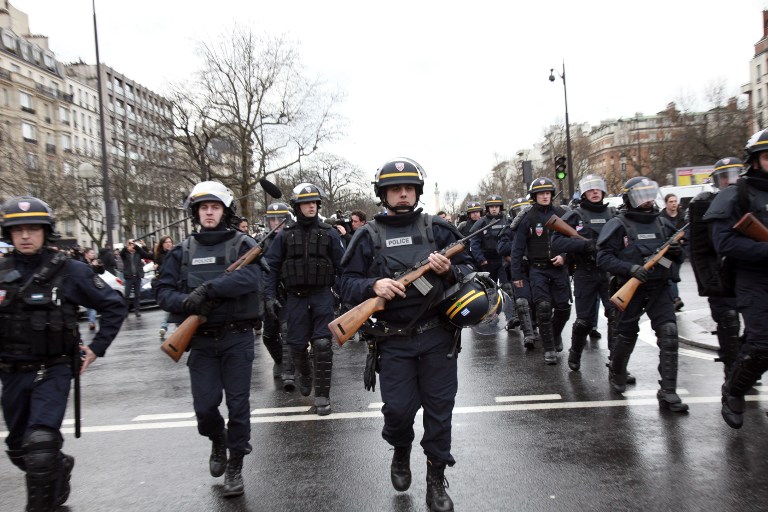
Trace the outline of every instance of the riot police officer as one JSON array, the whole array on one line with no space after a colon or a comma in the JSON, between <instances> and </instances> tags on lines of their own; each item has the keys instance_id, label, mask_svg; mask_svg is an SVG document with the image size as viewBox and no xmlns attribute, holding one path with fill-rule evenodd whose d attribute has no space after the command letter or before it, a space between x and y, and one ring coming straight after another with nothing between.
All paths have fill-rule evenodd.
<instances>
[{"instance_id":1,"label":"riot police officer","mask_svg":"<svg viewBox=\"0 0 768 512\"><path fill-rule=\"evenodd\" d=\"M483 230L482 234L471 239L470 244L472 257L475 261L476 267L481 271L489 273L491 278L498 281L502 287L509 284L506 274L502 268L502 259L496 248L499 237L504 227L504 223L500 222L488 228L484 227L497 219L503 219L504 201L500 195L492 194L487 197L484 204L485 215L474 224L471 231Z\"/></svg>"},{"instance_id":2,"label":"riot police officer","mask_svg":"<svg viewBox=\"0 0 768 512\"><path fill-rule=\"evenodd\" d=\"M648 258L675 233L675 228L669 221L660 217L653 203L659 191L656 182L644 177L634 177L626 182L622 191L627 209L609 221L600 233L597 244L598 251L597 262L600 267L618 278L621 285L633 276L642 283L624 311L619 314L616 325L616 337L609 368L609 381L613 390L620 393L625 392L627 381L627 364L637 341L640 317L646 313L656 334L659 353L660 388L656 395L660 406L675 412L688 411L688 405L683 403L676 392L678 365L678 334L674 306L669 290L670 272L664 265L658 264L649 271L642 266ZM678 241L669 246L666 256L673 261L682 262L682 248Z\"/></svg>"},{"instance_id":3,"label":"riot police officer","mask_svg":"<svg viewBox=\"0 0 768 512\"><path fill-rule=\"evenodd\" d=\"M424 435L421 444L427 459L427 504L431 510L453 511L453 503L446 491L444 470L455 463L451 450L451 433L452 413L458 385L456 354L456 345L460 332L442 317L437 306L443 291L471 272L470 258L463 252L451 260L436 252L461 238L459 231L438 217L425 214L415 208L424 186L424 172L419 164L408 158L398 158L387 162L378 169L374 183L375 193L387 210L356 233L345 256L341 290L344 302L359 303L374 296L388 300L385 310L376 314L376 323L372 333L376 340L384 421L382 436L394 449L391 467L391 480L395 489L403 493L411 484L410 453L415 435L413 425L418 409L423 406ZM391 277L426 258L431 270L425 276L432 288L425 298L415 287L406 287Z\"/></svg>"},{"instance_id":4,"label":"riot police officer","mask_svg":"<svg viewBox=\"0 0 768 512\"><path fill-rule=\"evenodd\" d=\"M711 181L717 191L704 191L697 195L690 203L686 213L687 220L690 224L688 239L691 264L696 279L699 295L708 297L711 315L717 326L716 333L719 346L719 359L723 365L726 378L738 357L741 344L739 338L741 325L735 297L733 297L732 282L724 276L733 277L730 265L726 268L714 249L709 226L703 219L706 212L719 191L736 182L744 165L740 159L733 157L719 159L714 165Z\"/></svg>"},{"instance_id":5,"label":"riot police officer","mask_svg":"<svg viewBox=\"0 0 768 512\"><path fill-rule=\"evenodd\" d=\"M282 333L286 329L285 320L285 311L281 309L278 316L266 315L263 326L262 340L274 362L273 377L282 379L283 387L286 391L293 391L295 387L295 369L289 348ZM267 253L270 246L279 232L285 225L293 222L291 209L285 202L274 202L267 206L265 217L269 231L276 230L260 241L263 245L263 254ZM286 299L284 284L278 283L277 299L284 304Z\"/></svg>"},{"instance_id":6,"label":"riot police officer","mask_svg":"<svg viewBox=\"0 0 768 512\"><path fill-rule=\"evenodd\" d=\"M57 237L53 212L46 203L35 197L24 196L11 198L3 205L2 237L13 244L14 251L0 260L0 376L2 382L2 406L5 422L9 431L6 441L11 462L25 472L28 498L26 511L52 511L67 500L70 492L70 477L74 464L74 458L61 452L63 441L60 429L65 413L73 372L83 373L97 357L102 357L117 334L127 311L123 299L84 263L70 259L48 247ZM90 345L81 345L77 319L78 305L98 310L101 314L99 329Z\"/></svg>"},{"instance_id":7,"label":"riot police officer","mask_svg":"<svg viewBox=\"0 0 768 512\"><path fill-rule=\"evenodd\" d=\"M569 351L568 364L571 370L576 371L580 369L581 355L597 314L598 299L602 302L609 320L608 344L612 347L613 335L610 320L615 313L615 308L609 299L607 274L598 267L596 261L597 248L596 243L602 229L615 214L603 201L607 193L607 187L602 177L592 174L587 174L579 181L580 199L578 206L565 214L563 220L577 231L585 240L569 237L560 233L555 233L552 238L553 251L568 253L573 260L573 276L576 317L572 329L571 347Z\"/></svg>"},{"instance_id":8,"label":"riot police officer","mask_svg":"<svg viewBox=\"0 0 768 512\"><path fill-rule=\"evenodd\" d=\"M299 386L302 396L310 396L313 386L313 378L307 348L311 344L314 368L315 409L320 416L331 414L330 394L333 357L331 335L327 325L334 319L334 298L331 288L339 274L344 247L338 231L331 226L319 220L318 213L321 207L323 195L316 185L303 183L294 188L291 202L297 221L283 228L270 246L265 259L271 270L266 277L266 288L267 314L274 318L278 317L281 306L277 299L278 286L281 281L287 293L286 309L287 331L286 341L290 348L294 364L299 374Z\"/></svg>"},{"instance_id":9,"label":"riot police officer","mask_svg":"<svg viewBox=\"0 0 768 512\"><path fill-rule=\"evenodd\" d=\"M528 262L530 267L529 274L539 333L544 347L544 360L546 364L554 365L558 362L556 352L562 351L561 333L570 315L570 304L571 296L567 270L565 266L565 256L556 252L550 243L554 231L544 225L552 215L562 216L565 212L560 208L551 204L556 187L551 179L542 177L534 180L529 187L529 195L534 202L532 207L524 215L518 225L512 248L511 272L514 286L518 289L524 288L523 256L527 255Z\"/></svg>"},{"instance_id":10,"label":"riot police officer","mask_svg":"<svg viewBox=\"0 0 768 512\"><path fill-rule=\"evenodd\" d=\"M203 315L207 320L197 330L191 340L188 361L194 410L196 414L199 434L210 439L212 443L208 469L213 477L225 476L223 494L226 498L244 494L242 474L243 457L252 451L250 440L250 388L254 348L254 325L264 312L260 294L262 275L258 265L249 265L240 270L227 273L226 269L256 244L254 239L234 228L232 223L235 213L232 191L217 181L206 181L195 185L184 206L201 229L173 248L166 258L160 274L153 282L158 305L170 313L169 321L180 324L190 315ZM227 426L219 410L223 393L229 411Z\"/></svg>"},{"instance_id":11,"label":"riot police officer","mask_svg":"<svg viewBox=\"0 0 768 512\"><path fill-rule=\"evenodd\" d=\"M469 235L475 223L481 218L483 211L482 205L477 201L471 201L467 204L466 211L466 220L462 221L457 227L464 238Z\"/></svg>"},{"instance_id":12,"label":"riot police officer","mask_svg":"<svg viewBox=\"0 0 768 512\"><path fill-rule=\"evenodd\" d=\"M768 130L764 129L752 135L745 147L745 166L741 177L734 186L729 186L718 193L703 218L711 225L712 242L719 256L724 257L730 262L734 272L734 288L738 313L743 317L745 325L745 340L738 357L722 388L722 417L731 428L741 428L746 407L744 395L768 368L768 267L768 241L759 241L732 228L746 213L752 213L763 225L768 226Z\"/></svg>"}]
</instances>

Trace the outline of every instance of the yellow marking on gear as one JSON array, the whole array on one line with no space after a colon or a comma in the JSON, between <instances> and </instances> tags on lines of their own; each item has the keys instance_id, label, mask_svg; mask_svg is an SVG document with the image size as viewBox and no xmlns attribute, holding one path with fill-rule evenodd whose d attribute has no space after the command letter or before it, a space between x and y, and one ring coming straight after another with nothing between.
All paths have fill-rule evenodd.
<instances>
[{"instance_id":1,"label":"yellow marking on gear","mask_svg":"<svg viewBox=\"0 0 768 512\"><path fill-rule=\"evenodd\" d=\"M50 214L46 212L23 212L19 213L6 213L3 217L7 219L11 218L30 217L37 216L50 217Z\"/></svg>"},{"instance_id":2,"label":"yellow marking on gear","mask_svg":"<svg viewBox=\"0 0 768 512\"><path fill-rule=\"evenodd\" d=\"M400 177L407 176L420 177L419 173L413 172L399 172L397 173L393 173L380 175L378 179L383 179L393 177Z\"/></svg>"},{"instance_id":3,"label":"yellow marking on gear","mask_svg":"<svg viewBox=\"0 0 768 512\"><path fill-rule=\"evenodd\" d=\"M296 197L298 198L314 196L318 196L319 198L319 194L315 192L313 192L311 193L300 194Z\"/></svg>"},{"instance_id":4,"label":"yellow marking on gear","mask_svg":"<svg viewBox=\"0 0 768 512\"><path fill-rule=\"evenodd\" d=\"M715 168L713 172L716 171L717 171L724 169L737 167L735 168L742 168L745 166L742 164L729 164L731 165L726 165L718 167Z\"/></svg>"},{"instance_id":5,"label":"yellow marking on gear","mask_svg":"<svg viewBox=\"0 0 768 512\"><path fill-rule=\"evenodd\" d=\"M476 291L472 291L460 299L449 309L447 313L450 319L453 319L459 312L465 306L469 304L478 298L482 297L485 294L481 291ZM471 295L471 296L467 298L467 295Z\"/></svg>"}]
</instances>

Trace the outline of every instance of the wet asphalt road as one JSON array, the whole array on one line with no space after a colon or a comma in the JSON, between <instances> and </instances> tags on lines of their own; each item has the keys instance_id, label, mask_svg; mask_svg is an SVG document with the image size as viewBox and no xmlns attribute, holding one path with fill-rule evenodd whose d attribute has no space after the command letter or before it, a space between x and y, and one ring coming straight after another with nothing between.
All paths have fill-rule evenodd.
<instances>
[{"instance_id":1,"label":"wet asphalt road","mask_svg":"<svg viewBox=\"0 0 768 512\"><path fill-rule=\"evenodd\" d=\"M539 349L527 353L517 333L482 338L465 329L459 367L459 391L454 415L453 452L458 464L446 471L456 509L477 511L618 510L735 511L768 510L768 447L767 388L758 388L748 405L744 427L738 431L728 428L720 417L719 392L723 373L712 352L685 347L681 350L679 390L692 409L683 415L660 410L656 402L658 352L649 333L644 330L629 365L639 382L623 396L610 392L607 379L605 338L591 342L584 354L580 373L569 372L563 352L558 366L545 366ZM78 511L317 511L424 511L426 460L417 445L412 453L413 485L406 493L395 493L388 479L392 449L381 439L380 395L363 390L361 376L366 347L353 340L335 351L332 399L334 414L321 419L311 412L312 399L283 391L271 374L272 364L258 337L251 398L253 452L245 461L246 496L229 500L220 497L223 478L213 479L206 470L210 444L196 432L184 359L177 365L159 351L157 331L163 313L152 309L138 319L131 316L105 358L97 361L83 379L83 437L74 440L71 425L65 425L65 450L77 458L67 510ZM24 509L24 479L4 456L0 462L0 511ZM688 287L682 293L688 309L706 306ZM417 416L417 441L423 431Z\"/></svg>"}]
</instances>

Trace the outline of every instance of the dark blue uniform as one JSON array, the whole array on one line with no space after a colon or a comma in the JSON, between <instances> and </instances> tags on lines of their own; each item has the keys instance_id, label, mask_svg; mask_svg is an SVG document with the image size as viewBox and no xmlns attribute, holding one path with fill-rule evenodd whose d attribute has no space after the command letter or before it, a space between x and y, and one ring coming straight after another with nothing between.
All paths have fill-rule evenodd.
<instances>
[{"instance_id":1,"label":"dark blue uniform","mask_svg":"<svg viewBox=\"0 0 768 512\"><path fill-rule=\"evenodd\" d=\"M576 316L572 331L572 343L569 355L569 365L571 369L578 370L580 366L580 356L597 315L598 301L602 301L609 324L608 343L610 347L614 344L611 319L615 316L615 308L609 299L607 273L598 266L596 260L596 243L602 229L614 215L613 210L601 203L594 203L584 200L579 207L565 214L562 219L587 240L569 237L558 232L553 234L552 245L554 251L560 253L568 253L574 267L573 275Z\"/></svg>"},{"instance_id":2,"label":"dark blue uniform","mask_svg":"<svg viewBox=\"0 0 768 512\"><path fill-rule=\"evenodd\" d=\"M393 336L375 335L379 353L380 386L385 424L381 435L391 446L409 448L415 436L413 426L415 417L420 407L424 410L424 434L421 444L428 459L452 465L456 462L451 453L451 419L458 385L456 357L448 357L454 350L456 329L445 322L434 309L423 309L424 299L414 287L409 287L406 298L396 298L389 302L385 310L377 315L377 326L382 321L391 329L401 329L409 326L406 332ZM395 264L385 256L392 244L381 243L378 249L371 236L369 229L359 229L350 245L345 261L341 284L342 300L355 305L374 296L373 285L380 278L394 276L390 272L403 270L427 257L432 251L442 249L459 239L460 235L454 228L437 218L433 218L432 233L420 234L416 225L423 222L423 216L418 209L415 213L386 216L377 215L373 224L385 224L403 229L407 236L402 237L393 235L391 239L408 240L408 252L413 259ZM471 271L470 258L462 252L452 260L453 279L462 271L465 275ZM452 280L445 280L428 273L435 287L447 287Z\"/></svg>"},{"instance_id":3,"label":"dark blue uniform","mask_svg":"<svg viewBox=\"0 0 768 512\"><path fill-rule=\"evenodd\" d=\"M74 459L59 452L64 442L60 430L65 412L73 375L72 358L80 341L77 325L77 305L95 309L101 313L100 327L89 347L97 356L102 357L119 330L127 311L123 299L84 263L67 259L49 282L52 288L46 291L43 287L30 292L34 285L27 287L25 292L18 289L50 263L55 253L45 251L31 256L14 253L0 260L0 323L0 378L2 382L2 409L9 432L5 440L11 461L27 473L30 503L39 503L40 495L34 496L41 488L53 490L53 501L61 500L73 464Z\"/></svg>"},{"instance_id":4,"label":"dark blue uniform","mask_svg":"<svg viewBox=\"0 0 768 512\"><path fill-rule=\"evenodd\" d=\"M260 296L262 277L260 266L253 264L231 273L223 272L227 267L256 244L255 240L235 230L212 230L193 234L187 241L174 247L166 257L161 273L152 283L159 306L170 313L172 322L181 323L186 316L183 304L190 291L206 282L208 287L207 297L216 303L207 317L207 322L199 327L191 341L187 365L189 369L194 410L197 418L199 434L213 440L224 431L224 419L218 410L224 393L229 414L226 436L226 446L232 453L245 454L251 453L250 436L250 388L254 349L253 323L262 315Z\"/></svg>"},{"instance_id":5,"label":"dark blue uniform","mask_svg":"<svg viewBox=\"0 0 768 512\"><path fill-rule=\"evenodd\" d=\"M534 307L532 292L528 276L529 268L527 255L524 255L521 264L523 286L519 288L513 286L511 288L519 321L524 334L524 344L526 348L533 348L535 343L536 335L534 317ZM522 219L522 211L512 222L510 225L504 227L497 243L497 251L502 258L509 258L511 264L506 268L511 269L512 249L517 230L518 224ZM510 276L510 281L514 280Z\"/></svg>"},{"instance_id":6,"label":"dark blue uniform","mask_svg":"<svg viewBox=\"0 0 768 512\"><path fill-rule=\"evenodd\" d=\"M500 222L489 228L484 227L495 220L504 218L503 213L495 216L487 214L479 219L471 228L471 232L482 230L482 234L474 237L470 241L470 251L476 267L482 272L488 272L493 280L497 281L507 292L509 287L509 280L503 265L503 258L497 251L497 244L500 236L505 226L504 221Z\"/></svg>"}]
</instances>

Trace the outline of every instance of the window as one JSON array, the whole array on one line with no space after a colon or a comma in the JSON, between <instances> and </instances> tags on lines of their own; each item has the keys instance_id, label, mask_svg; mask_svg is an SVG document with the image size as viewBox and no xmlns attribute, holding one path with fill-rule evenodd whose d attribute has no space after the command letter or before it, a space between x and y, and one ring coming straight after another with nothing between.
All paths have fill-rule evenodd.
<instances>
[{"instance_id":1,"label":"window","mask_svg":"<svg viewBox=\"0 0 768 512\"><path fill-rule=\"evenodd\" d=\"M33 100L33 96L24 91L20 91L20 103L22 111L33 113L35 112L34 107Z\"/></svg>"},{"instance_id":2,"label":"window","mask_svg":"<svg viewBox=\"0 0 768 512\"><path fill-rule=\"evenodd\" d=\"M69 110L65 108L62 106L59 107L60 120L62 124L69 125Z\"/></svg>"},{"instance_id":3,"label":"window","mask_svg":"<svg viewBox=\"0 0 768 512\"><path fill-rule=\"evenodd\" d=\"M32 124L26 122L22 122L22 133L23 137L26 142L36 142L37 139L36 134L36 126Z\"/></svg>"},{"instance_id":4,"label":"window","mask_svg":"<svg viewBox=\"0 0 768 512\"><path fill-rule=\"evenodd\" d=\"M38 158L36 154L29 151L26 155L27 165L29 169L37 170L38 168Z\"/></svg>"},{"instance_id":5,"label":"window","mask_svg":"<svg viewBox=\"0 0 768 512\"><path fill-rule=\"evenodd\" d=\"M71 152L71 139L69 134L62 134L61 137L61 146L63 150L67 152Z\"/></svg>"}]
</instances>

